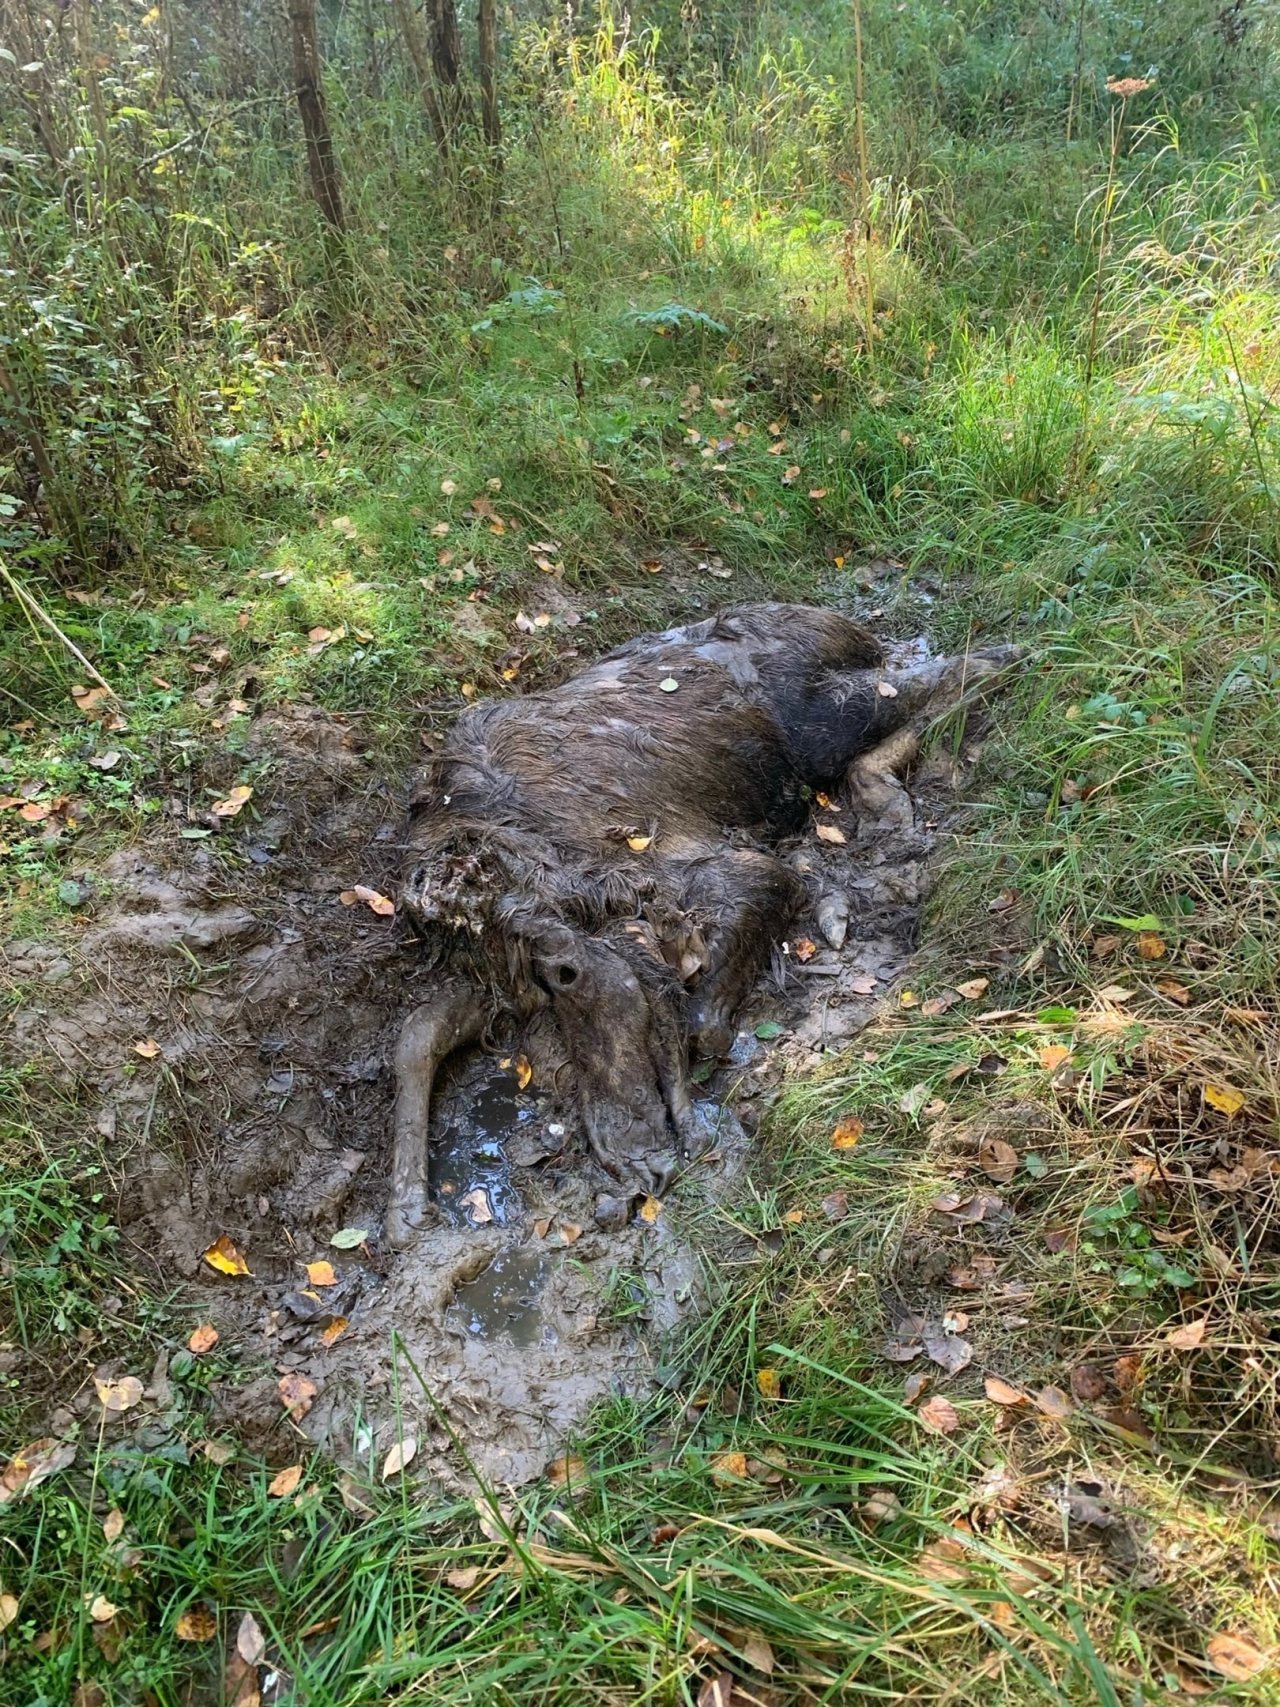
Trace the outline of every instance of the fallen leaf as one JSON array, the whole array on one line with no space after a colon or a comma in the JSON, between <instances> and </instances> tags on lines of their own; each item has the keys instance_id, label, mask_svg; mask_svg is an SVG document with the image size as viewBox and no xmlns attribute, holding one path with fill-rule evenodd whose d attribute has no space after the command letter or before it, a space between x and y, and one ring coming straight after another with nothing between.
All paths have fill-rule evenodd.
<instances>
[{"instance_id":1,"label":"fallen leaf","mask_svg":"<svg viewBox=\"0 0 1280 1707\"><path fill-rule=\"evenodd\" d=\"M904 1384L904 1394L905 1402L909 1405L913 1405L919 1400L930 1383L932 1378L928 1372L916 1371L908 1376Z\"/></svg>"},{"instance_id":2,"label":"fallen leaf","mask_svg":"<svg viewBox=\"0 0 1280 1707\"><path fill-rule=\"evenodd\" d=\"M223 1467L233 1461L237 1450L232 1442L215 1439L208 1439L201 1444L204 1455L216 1466Z\"/></svg>"},{"instance_id":3,"label":"fallen leaf","mask_svg":"<svg viewBox=\"0 0 1280 1707\"><path fill-rule=\"evenodd\" d=\"M221 1234L203 1253L203 1260L218 1272L231 1276L247 1275L251 1272L241 1251L227 1235Z\"/></svg>"},{"instance_id":4,"label":"fallen leaf","mask_svg":"<svg viewBox=\"0 0 1280 1707\"><path fill-rule=\"evenodd\" d=\"M817 946L811 939L802 937L793 944L793 951L797 960L802 964L806 964L813 959L817 951Z\"/></svg>"},{"instance_id":5,"label":"fallen leaf","mask_svg":"<svg viewBox=\"0 0 1280 1707\"><path fill-rule=\"evenodd\" d=\"M415 1457L417 1450L417 1440L411 1436L395 1442L386 1455L381 1469L380 1478L384 1483L395 1475L402 1472Z\"/></svg>"},{"instance_id":6,"label":"fallen leaf","mask_svg":"<svg viewBox=\"0 0 1280 1707\"><path fill-rule=\"evenodd\" d=\"M349 1319L345 1316L335 1316L321 1333L321 1341L326 1347L332 1345L346 1330L349 1325Z\"/></svg>"},{"instance_id":7,"label":"fallen leaf","mask_svg":"<svg viewBox=\"0 0 1280 1707\"><path fill-rule=\"evenodd\" d=\"M584 1229L581 1225L570 1221L561 1221L557 1224L556 1231L560 1243L565 1246L575 1243L582 1235Z\"/></svg>"},{"instance_id":8,"label":"fallen leaf","mask_svg":"<svg viewBox=\"0 0 1280 1707\"><path fill-rule=\"evenodd\" d=\"M178 1640L195 1643L211 1641L217 1634L217 1620L215 1615L204 1603L197 1603L181 1614L175 1623L174 1634Z\"/></svg>"},{"instance_id":9,"label":"fallen leaf","mask_svg":"<svg viewBox=\"0 0 1280 1707\"><path fill-rule=\"evenodd\" d=\"M987 991L989 987L989 979L980 977L957 984L956 989L959 995L966 1000L976 1000L981 998Z\"/></svg>"},{"instance_id":10,"label":"fallen leaf","mask_svg":"<svg viewBox=\"0 0 1280 1707\"><path fill-rule=\"evenodd\" d=\"M440 482L440 490L443 495L450 497L457 494L458 489L458 485L456 481L448 477Z\"/></svg>"},{"instance_id":11,"label":"fallen leaf","mask_svg":"<svg viewBox=\"0 0 1280 1707\"><path fill-rule=\"evenodd\" d=\"M994 1376L987 1376L984 1382L984 1390L987 1398L996 1404L1006 1407L1022 1406L1029 1402L1027 1395L1001 1378Z\"/></svg>"},{"instance_id":12,"label":"fallen leaf","mask_svg":"<svg viewBox=\"0 0 1280 1707\"><path fill-rule=\"evenodd\" d=\"M1054 1385L1046 1385L1039 1390L1034 1401L1037 1409L1044 1415L1056 1421L1064 1421L1071 1415L1073 1408L1072 1401L1066 1392Z\"/></svg>"},{"instance_id":13,"label":"fallen leaf","mask_svg":"<svg viewBox=\"0 0 1280 1707\"><path fill-rule=\"evenodd\" d=\"M246 785L238 785L232 789L226 799L214 802L210 808L212 814L221 819L228 819L237 816L253 795L253 787Z\"/></svg>"},{"instance_id":14,"label":"fallen leaf","mask_svg":"<svg viewBox=\"0 0 1280 1707\"><path fill-rule=\"evenodd\" d=\"M848 1212L848 1191L842 1189L829 1194L822 1199L821 1204L822 1211L825 1217L829 1222L836 1223L844 1219Z\"/></svg>"},{"instance_id":15,"label":"fallen leaf","mask_svg":"<svg viewBox=\"0 0 1280 1707\"><path fill-rule=\"evenodd\" d=\"M969 1574L966 1563L969 1556L968 1550L963 1543L950 1537L942 1537L925 1546L917 1556L917 1565L921 1573L932 1580L952 1584L966 1582Z\"/></svg>"},{"instance_id":16,"label":"fallen leaf","mask_svg":"<svg viewBox=\"0 0 1280 1707\"><path fill-rule=\"evenodd\" d=\"M86 1609L91 1620L96 1623L109 1623L117 1614L119 1610L118 1606L101 1593L86 1597Z\"/></svg>"},{"instance_id":17,"label":"fallen leaf","mask_svg":"<svg viewBox=\"0 0 1280 1707\"><path fill-rule=\"evenodd\" d=\"M395 914L395 903L379 892L364 885L356 884L353 893L357 899L365 902L376 915L389 917Z\"/></svg>"},{"instance_id":18,"label":"fallen leaf","mask_svg":"<svg viewBox=\"0 0 1280 1707\"><path fill-rule=\"evenodd\" d=\"M819 501L825 498L828 494L828 489L823 487L816 487L810 489L808 493L809 498L815 501Z\"/></svg>"},{"instance_id":19,"label":"fallen leaf","mask_svg":"<svg viewBox=\"0 0 1280 1707\"><path fill-rule=\"evenodd\" d=\"M913 1008L920 1005L920 997L914 992L906 988L899 994L899 1006L903 1008Z\"/></svg>"},{"instance_id":20,"label":"fallen leaf","mask_svg":"<svg viewBox=\"0 0 1280 1707\"><path fill-rule=\"evenodd\" d=\"M781 482L785 485L792 485L800 476L801 470L799 465L789 465L784 471Z\"/></svg>"},{"instance_id":21,"label":"fallen leaf","mask_svg":"<svg viewBox=\"0 0 1280 1707\"><path fill-rule=\"evenodd\" d=\"M555 1460L547 1466L547 1480L552 1487L563 1488L573 1483L581 1483L587 1474L587 1465L581 1457L565 1456Z\"/></svg>"},{"instance_id":22,"label":"fallen leaf","mask_svg":"<svg viewBox=\"0 0 1280 1707\"><path fill-rule=\"evenodd\" d=\"M474 1587L480 1576L480 1567L474 1565L458 1568L447 1572L444 1579L446 1583L457 1591L465 1593Z\"/></svg>"},{"instance_id":23,"label":"fallen leaf","mask_svg":"<svg viewBox=\"0 0 1280 1707\"><path fill-rule=\"evenodd\" d=\"M1164 939L1157 933L1148 931L1138 934L1136 946L1139 954L1142 959L1153 960L1163 958L1167 952L1167 947Z\"/></svg>"},{"instance_id":24,"label":"fallen leaf","mask_svg":"<svg viewBox=\"0 0 1280 1707\"><path fill-rule=\"evenodd\" d=\"M776 1663L772 1648L766 1639L757 1632L749 1632L741 1642L740 1649L743 1659L754 1669L768 1675L772 1675Z\"/></svg>"},{"instance_id":25,"label":"fallen leaf","mask_svg":"<svg viewBox=\"0 0 1280 1707\"><path fill-rule=\"evenodd\" d=\"M125 1519L123 1511L118 1508L113 1508L104 1519L102 1527L104 1538L108 1543L113 1543L120 1538L125 1526Z\"/></svg>"},{"instance_id":26,"label":"fallen leaf","mask_svg":"<svg viewBox=\"0 0 1280 1707\"><path fill-rule=\"evenodd\" d=\"M971 1345L959 1335L934 1329L926 1329L922 1336L923 1348L930 1359L951 1374L956 1374L971 1363L973 1354Z\"/></svg>"},{"instance_id":27,"label":"fallen leaf","mask_svg":"<svg viewBox=\"0 0 1280 1707\"><path fill-rule=\"evenodd\" d=\"M8 1592L0 1592L0 1631L4 1630L17 1618L19 1610L19 1600Z\"/></svg>"},{"instance_id":28,"label":"fallen leaf","mask_svg":"<svg viewBox=\"0 0 1280 1707\"><path fill-rule=\"evenodd\" d=\"M1236 1114L1244 1107L1247 1100L1244 1093L1233 1087L1206 1082L1203 1089L1204 1100L1207 1104L1230 1118Z\"/></svg>"},{"instance_id":29,"label":"fallen leaf","mask_svg":"<svg viewBox=\"0 0 1280 1707\"><path fill-rule=\"evenodd\" d=\"M898 697L898 688L886 680L881 680L877 685L877 692L879 696L889 698L894 698Z\"/></svg>"},{"instance_id":30,"label":"fallen leaf","mask_svg":"<svg viewBox=\"0 0 1280 1707\"><path fill-rule=\"evenodd\" d=\"M814 828L817 838L830 844L845 845L847 841L846 835L836 826L825 824L819 824Z\"/></svg>"},{"instance_id":31,"label":"fallen leaf","mask_svg":"<svg viewBox=\"0 0 1280 1707\"><path fill-rule=\"evenodd\" d=\"M314 1382L301 1372L292 1371L279 1378L278 1389L281 1399L293 1420L300 1420L310 1409L318 1390Z\"/></svg>"},{"instance_id":32,"label":"fallen leaf","mask_svg":"<svg viewBox=\"0 0 1280 1707\"><path fill-rule=\"evenodd\" d=\"M1157 991L1180 1006L1185 1007L1189 1005L1192 998L1191 991L1185 985L1170 977L1165 977L1156 980L1155 987Z\"/></svg>"},{"instance_id":33,"label":"fallen leaf","mask_svg":"<svg viewBox=\"0 0 1280 1707\"><path fill-rule=\"evenodd\" d=\"M1072 1368L1070 1379L1071 1390L1078 1400L1090 1402L1102 1397L1108 1387L1105 1376L1093 1365L1085 1363Z\"/></svg>"},{"instance_id":34,"label":"fallen leaf","mask_svg":"<svg viewBox=\"0 0 1280 1707\"><path fill-rule=\"evenodd\" d=\"M1131 1000L1135 992L1127 987L1117 984L1111 984L1104 987L1097 992L1099 1000L1117 1004L1121 1004Z\"/></svg>"},{"instance_id":35,"label":"fallen leaf","mask_svg":"<svg viewBox=\"0 0 1280 1707\"><path fill-rule=\"evenodd\" d=\"M777 1371L771 1368L763 1368L757 1371L756 1380L757 1387L761 1397L767 1400L778 1400L781 1396L781 1379Z\"/></svg>"},{"instance_id":36,"label":"fallen leaf","mask_svg":"<svg viewBox=\"0 0 1280 1707\"><path fill-rule=\"evenodd\" d=\"M999 1184L1008 1184L1013 1178L1018 1168L1019 1158L1017 1151L1005 1141L997 1138L986 1138L981 1142L978 1153L979 1165L989 1178Z\"/></svg>"},{"instance_id":37,"label":"fallen leaf","mask_svg":"<svg viewBox=\"0 0 1280 1707\"><path fill-rule=\"evenodd\" d=\"M842 1117L834 1128L831 1139L831 1147L836 1150L848 1150L856 1147L865 1130L863 1121L852 1115Z\"/></svg>"},{"instance_id":38,"label":"fallen leaf","mask_svg":"<svg viewBox=\"0 0 1280 1707\"><path fill-rule=\"evenodd\" d=\"M140 1402L144 1393L144 1385L137 1377L127 1376L117 1381L95 1380L95 1389L101 1403L106 1411L117 1414L132 1408Z\"/></svg>"},{"instance_id":39,"label":"fallen leaf","mask_svg":"<svg viewBox=\"0 0 1280 1707\"><path fill-rule=\"evenodd\" d=\"M329 1241L330 1247L341 1250L348 1250L355 1249L364 1244L371 1234L366 1230L353 1227L341 1229L333 1234Z\"/></svg>"},{"instance_id":40,"label":"fallen leaf","mask_svg":"<svg viewBox=\"0 0 1280 1707\"><path fill-rule=\"evenodd\" d=\"M267 1490L269 1497L276 1498L284 1498L295 1492L299 1485L303 1474L303 1465L295 1464L279 1471L269 1484Z\"/></svg>"},{"instance_id":41,"label":"fallen leaf","mask_svg":"<svg viewBox=\"0 0 1280 1707\"><path fill-rule=\"evenodd\" d=\"M928 999L921 1004L920 1012L923 1017L938 1017L944 1014L960 999L957 992L947 991Z\"/></svg>"},{"instance_id":42,"label":"fallen leaf","mask_svg":"<svg viewBox=\"0 0 1280 1707\"><path fill-rule=\"evenodd\" d=\"M805 1212L796 1208L787 1212L783 1215L782 1220L785 1225L797 1225L802 1223L805 1219Z\"/></svg>"},{"instance_id":43,"label":"fallen leaf","mask_svg":"<svg viewBox=\"0 0 1280 1707\"><path fill-rule=\"evenodd\" d=\"M494 1221L494 1217L486 1191L480 1186L458 1198L459 1205L469 1210L471 1223L477 1226L486 1225Z\"/></svg>"},{"instance_id":44,"label":"fallen leaf","mask_svg":"<svg viewBox=\"0 0 1280 1707\"><path fill-rule=\"evenodd\" d=\"M639 1218L647 1223L655 1224L662 1209L661 1201L649 1194L643 1201L638 1212Z\"/></svg>"},{"instance_id":45,"label":"fallen leaf","mask_svg":"<svg viewBox=\"0 0 1280 1707\"><path fill-rule=\"evenodd\" d=\"M135 1053L144 1059L151 1060L156 1058L161 1052L161 1046L152 1038L146 1038L135 1043L133 1047Z\"/></svg>"},{"instance_id":46,"label":"fallen leaf","mask_svg":"<svg viewBox=\"0 0 1280 1707\"><path fill-rule=\"evenodd\" d=\"M1174 1329L1166 1336L1166 1344L1176 1350L1190 1350L1199 1347L1204 1339L1208 1322L1208 1317L1196 1319Z\"/></svg>"},{"instance_id":47,"label":"fallen leaf","mask_svg":"<svg viewBox=\"0 0 1280 1707\"><path fill-rule=\"evenodd\" d=\"M659 684L660 691L667 693L672 693L678 690L679 684L675 678L668 676L662 680Z\"/></svg>"},{"instance_id":48,"label":"fallen leaf","mask_svg":"<svg viewBox=\"0 0 1280 1707\"><path fill-rule=\"evenodd\" d=\"M1206 1659L1211 1668L1234 1682L1248 1682L1264 1670L1269 1663L1269 1656L1248 1638L1233 1632L1218 1632L1210 1638L1206 1646Z\"/></svg>"},{"instance_id":49,"label":"fallen leaf","mask_svg":"<svg viewBox=\"0 0 1280 1707\"><path fill-rule=\"evenodd\" d=\"M209 1351L218 1343L220 1336L217 1329L211 1324L206 1323L198 1326L191 1334L188 1341L188 1348L195 1355L199 1356Z\"/></svg>"},{"instance_id":50,"label":"fallen leaf","mask_svg":"<svg viewBox=\"0 0 1280 1707\"><path fill-rule=\"evenodd\" d=\"M916 1414L929 1430L943 1434L953 1433L958 1427L960 1419L956 1410L950 1401L939 1394L921 1404Z\"/></svg>"},{"instance_id":51,"label":"fallen leaf","mask_svg":"<svg viewBox=\"0 0 1280 1707\"><path fill-rule=\"evenodd\" d=\"M653 837L636 835L626 838L629 849L635 852L643 852L651 845Z\"/></svg>"},{"instance_id":52,"label":"fallen leaf","mask_svg":"<svg viewBox=\"0 0 1280 1707\"><path fill-rule=\"evenodd\" d=\"M1072 1049L1057 1043L1041 1048L1038 1053L1040 1065L1047 1071L1052 1072L1072 1059Z\"/></svg>"},{"instance_id":53,"label":"fallen leaf","mask_svg":"<svg viewBox=\"0 0 1280 1707\"><path fill-rule=\"evenodd\" d=\"M237 1652L246 1665L256 1666L261 1663L265 1655L266 1648L265 1637L252 1613L246 1612L242 1617L237 1633L236 1642Z\"/></svg>"},{"instance_id":54,"label":"fallen leaf","mask_svg":"<svg viewBox=\"0 0 1280 1707\"><path fill-rule=\"evenodd\" d=\"M525 1055L521 1054L516 1056L513 1064L518 1087L522 1091L528 1088L534 1076L532 1065Z\"/></svg>"},{"instance_id":55,"label":"fallen leaf","mask_svg":"<svg viewBox=\"0 0 1280 1707\"><path fill-rule=\"evenodd\" d=\"M723 1485L748 1478L746 1454L738 1450L719 1454L712 1458L710 1466L713 1481Z\"/></svg>"},{"instance_id":56,"label":"fallen leaf","mask_svg":"<svg viewBox=\"0 0 1280 1707\"><path fill-rule=\"evenodd\" d=\"M337 1275L331 1263L325 1259L306 1263L308 1283L311 1287L325 1288L337 1284Z\"/></svg>"}]
</instances>

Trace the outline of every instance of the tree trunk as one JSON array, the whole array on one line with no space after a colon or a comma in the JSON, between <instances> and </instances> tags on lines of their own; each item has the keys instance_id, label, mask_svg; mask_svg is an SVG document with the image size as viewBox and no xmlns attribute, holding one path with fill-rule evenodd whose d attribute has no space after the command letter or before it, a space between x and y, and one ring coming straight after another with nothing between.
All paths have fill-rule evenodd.
<instances>
[{"instance_id":1,"label":"tree trunk","mask_svg":"<svg viewBox=\"0 0 1280 1707\"><path fill-rule=\"evenodd\" d=\"M345 229L339 173L324 101L317 41L315 0L288 0L296 94L305 137L309 176L313 195L327 221L337 230Z\"/></svg>"},{"instance_id":2,"label":"tree trunk","mask_svg":"<svg viewBox=\"0 0 1280 1707\"><path fill-rule=\"evenodd\" d=\"M448 152L448 137L435 87L429 54L411 0L393 0L394 11L415 74L424 108L434 137L442 152Z\"/></svg>"},{"instance_id":3,"label":"tree trunk","mask_svg":"<svg viewBox=\"0 0 1280 1707\"><path fill-rule=\"evenodd\" d=\"M497 35L496 0L479 0L478 13L478 49L484 140L495 154L501 145L501 126L498 101L497 80Z\"/></svg>"},{"instance_id":4,"label":"tree trunk","mask_svg":"<svg viewBox=\"0 0 1280 1707\"><path fill-rule=\"evenodd\" d=\"M463 106L463 93L460 82L461 58L461 45L455 0L427 0L431 54L435 72L444 129L447 139L452 140L460 124Z\"/></svg>"}]
</instances>

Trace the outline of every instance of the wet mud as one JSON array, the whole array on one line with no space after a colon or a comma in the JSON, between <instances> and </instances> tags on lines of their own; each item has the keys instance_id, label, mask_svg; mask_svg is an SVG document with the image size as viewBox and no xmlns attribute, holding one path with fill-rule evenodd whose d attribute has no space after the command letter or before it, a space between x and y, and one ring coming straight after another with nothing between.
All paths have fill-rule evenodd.
<instances>
[{"instance_id":1,"label":"wet mud","mask_svg":"<svg viewBox=\"0 0 1280 1707\"><path fill-rule=\"evenodd\" d=\"M956 806L966 755L927 758L878 820L841 806L818 814L847 837L839 846L805 835L783 851L844 909L842 946L831 947L816 918L799 918L740 1019L733 1049L696 1090L714 1142L662 1205L621 1200L586 1148L559 1039L545 1019L455 1060L437 1084L430 1180L435 1219L403 1253L382 1248L394 1092L390 1062L401 1023L430 990L430 975L393 922L340 899L356 882L393 893L402 797L363 759L355 727L306 706L257 718L248 751L265 762L254 809L213 844L181 840L176 810L169 831L80 873L90 902L58 943L10 941L0 948L0 978L22 999L1 1047L75 1093L112 1168L130 1257L219 1328L243 1371L214 1391L218 1417L269 1452L295 1450L295 1426L339 1457L376 1465L396 1439L414 1439L418 1464L449 1485L519 1483L540 1473L600 1399L651 1385L666 1333L691 1316L709 1284L700 1251L725 1246L719 1207L741 1187L755 1132L787 1074L811 1070L850 1043L903 974L913 951L930 852ZM201 1254L221 1234L244 1251L249 1275L218 1276ZM277 1386L295 1372L317 1389L306 1414L287 1422ZM325 1258L335 1269L333 1285L312 1285L305 1266ZM134 1046L150 1038L160 1047L148 1060Z\"/></svg>"}]
</instances>

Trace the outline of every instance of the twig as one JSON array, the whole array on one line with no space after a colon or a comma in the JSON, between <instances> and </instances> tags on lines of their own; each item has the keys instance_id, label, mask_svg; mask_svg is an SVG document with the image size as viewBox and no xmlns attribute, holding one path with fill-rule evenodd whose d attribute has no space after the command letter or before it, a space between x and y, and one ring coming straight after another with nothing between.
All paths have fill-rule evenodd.
<instances>
[{"instance_id":1,"label":"twig","mask_svg":"<svg viewBox=\"0 0 1280 1707\"><path fill-rule=\"evenodd\" d=\"M0 574L24 609L45 624L84 668L88 674L116 699L120 697L97 669L43 608L14 577L4 559L0 556Z\"/></svg>"}]
</instances>

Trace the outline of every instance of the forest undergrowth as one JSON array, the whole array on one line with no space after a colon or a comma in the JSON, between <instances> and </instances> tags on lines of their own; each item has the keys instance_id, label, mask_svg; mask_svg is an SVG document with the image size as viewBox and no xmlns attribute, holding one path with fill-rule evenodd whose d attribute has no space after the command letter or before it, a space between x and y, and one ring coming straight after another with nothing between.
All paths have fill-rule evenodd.
<instances>
[{"instance_id":1,"label":"forest undergrowth","mask_svg":"<svg viewBox=\"0 0 1280 1707\"><path fill-rule=\"evenodd\" d=\"M200 848L230 873L245 863L262 766L248 733L268 708L311 704L350 720L380 776L402 777L429 731L474 697L542 686L622 637L744 596L848 600L893 574L881 621L901 633L925 589L938 645L1014 636L1027 647L937 869L915 974L853 1045L789 1086L768 1122L746 1220L769 1259L741 1268L679 1344L679 1382L595 1413L558 1478L470 1503L307 1458L295 1481L212 1431L189 1303L148 1276L116 1224L121 1139L88 1129L74 1083L12 1057L0 1082L0 1417L0 1700L28 1704L656 1701L720 1707L879 1698L972 1703L1276 1699L1280 1266L1276 910L1280 863L1280 480L1276 42L1261 6L923 2L499 9L500 145L483 137L469 40L443 151L397 7L321 6L320 41L342 226L311 197L281 9L76 0L56 17L16 0L0 14L0 1033L42 993L13 964L30 942L73 945L107 895L95 874L119 847ZM946 1293L943 1356L911 1351L911 1301L924 1283ZM166 1352L165 1401L124 1387ZM68 1405L114 1370L88 1420Z\"/></svg>"}]
</instances>

